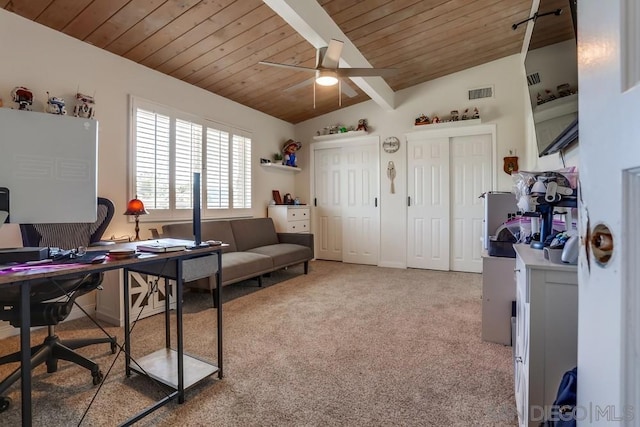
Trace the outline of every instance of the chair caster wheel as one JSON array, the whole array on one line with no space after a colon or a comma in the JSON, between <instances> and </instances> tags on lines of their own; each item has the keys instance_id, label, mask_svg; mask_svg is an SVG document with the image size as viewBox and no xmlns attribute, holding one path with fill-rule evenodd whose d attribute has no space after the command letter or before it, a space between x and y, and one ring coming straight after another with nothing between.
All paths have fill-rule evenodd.
<instances>
[{"instance_id":1,"label":"chair caster wheel","mask_svg":"<svg viewBox=\"0 0 640 427\"><path fill-rule=\"evenodd\" d=\"M11 398L7 397L0 397L0 413L1 413L7 410L9 407L12 401Z\"/></svg>"},{"instance_id":2,"label":"chair caster wheel","mask_svg":"<svg viewBox=\"0 0 640 427\"><path fill-rule=\"evenodd\" d=\"M104 377L103 372L99 370L95 373L92 373L93 379L93 385L97 385L101 383L103 381Z\"/></svg>"}]
</instances>

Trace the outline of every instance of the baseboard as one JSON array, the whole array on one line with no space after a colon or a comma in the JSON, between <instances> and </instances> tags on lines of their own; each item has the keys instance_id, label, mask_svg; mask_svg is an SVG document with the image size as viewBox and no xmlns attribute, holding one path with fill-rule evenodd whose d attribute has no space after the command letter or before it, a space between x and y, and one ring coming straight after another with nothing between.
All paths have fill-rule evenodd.
<instances>
[{"instance_id":1,"label":"baseboard","mask_svg":"<svg viewBox=\"0 0 640 427\"><path fill-rule=\"evenodd\" d=\"M401 269L405 269L407 268L406 263L398 262L381 262L377 265L380 267L395 268Z\"/></svg>"}]
</instances>

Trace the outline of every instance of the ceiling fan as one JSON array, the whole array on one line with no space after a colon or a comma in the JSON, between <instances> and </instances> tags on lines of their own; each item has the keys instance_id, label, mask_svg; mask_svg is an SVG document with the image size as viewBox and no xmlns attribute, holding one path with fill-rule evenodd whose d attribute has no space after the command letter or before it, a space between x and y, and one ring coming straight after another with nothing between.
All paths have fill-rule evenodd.
<instances>
[{"instance_id":1,"label":"ceiling fan","mask_svg":"<svg viewBox=\"0 0 640 427\"><path fill-rule=\"evenodd\" d=\"M326 86L332 86L338 83L342 86L341 78L348 77L358 77L389 76L396 73L397 69L369 68L340 68L339 63L344 43L336 39L332 39L327 47L318 48L316 54L316 64L314 68L264 61L258 62L263 65L274 66L299 71L311 72L315 73L315 78L301 85L305 85L314 82L314 109L315 107L315 84ZM340 94L343 90L350 97L358 95L350 86L345 85L349 89L345 90L340 86ZM302 86L296 84L296 88Z\"/></svg>"}]
</instances>

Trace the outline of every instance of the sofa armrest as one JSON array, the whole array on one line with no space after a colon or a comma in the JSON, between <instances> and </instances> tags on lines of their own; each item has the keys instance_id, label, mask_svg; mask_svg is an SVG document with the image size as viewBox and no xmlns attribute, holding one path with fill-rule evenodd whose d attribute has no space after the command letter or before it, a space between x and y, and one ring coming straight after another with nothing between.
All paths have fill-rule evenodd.
<instances>
[{"instance_id":1,"label":"sofa armrest","mask_svg":"<svg viewBox=\"0 0 640 427\"><path fill-rule=\"evenodd\" d=\"M312 252L312 256L314 256L314 235L310 233L277 233L279 243L286 243L297 244L309 247Z\"/></svg>"}]
</instances>

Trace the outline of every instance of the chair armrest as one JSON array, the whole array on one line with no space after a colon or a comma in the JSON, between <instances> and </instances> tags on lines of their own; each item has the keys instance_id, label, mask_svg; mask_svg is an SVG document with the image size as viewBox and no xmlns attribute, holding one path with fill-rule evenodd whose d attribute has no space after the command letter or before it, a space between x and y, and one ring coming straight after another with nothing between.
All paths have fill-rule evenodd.
<instances>
[{"instance_id":1,"label":"chair armrest","mask_svg":"<svg viewBox=\"0 0 640 427\"><path fill-rule=\"evenodd\" d=\"M309 247L313 255L314 247L314 235L310 233L277 233L279 243L286 243L297 244Z\"/></svg>"}]
</instances>

